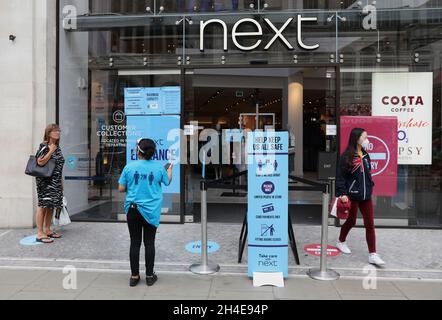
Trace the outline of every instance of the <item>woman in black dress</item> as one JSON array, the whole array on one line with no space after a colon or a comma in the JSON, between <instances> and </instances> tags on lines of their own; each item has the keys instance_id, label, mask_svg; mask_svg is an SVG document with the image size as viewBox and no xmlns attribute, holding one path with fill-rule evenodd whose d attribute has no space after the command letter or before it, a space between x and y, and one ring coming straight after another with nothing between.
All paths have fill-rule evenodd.
<instances>
[{"instance_id":1,"label":"woman in black dress","mask_svg":"<svg viewBox=\"0 0 442 320\"><path fill-rule=\"evenodd\" d=\"M51 230L52 220L54 209L61 209L63 205L63 196L62 173L65 160L59 146L60 138L60 130L59 126L55 124L51 124L45 129L44 140L40 145L37 153L38 161L37 159L38 165L43 166L51 159L54 159L56 163L52 176L48 178L36 178L38 201L38 206L36 216L37 228L38 226L37 242L48 243L52 243L54 239L59 238L62 236Z\"/></svg>"}]
</instances>

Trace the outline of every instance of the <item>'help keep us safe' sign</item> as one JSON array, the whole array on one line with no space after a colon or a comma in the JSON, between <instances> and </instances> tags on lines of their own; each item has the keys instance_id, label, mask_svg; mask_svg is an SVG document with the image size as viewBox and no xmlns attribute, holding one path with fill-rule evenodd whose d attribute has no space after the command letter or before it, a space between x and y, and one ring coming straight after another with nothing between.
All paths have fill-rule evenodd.
<instances>
[{"instance_id":1,"label":"'help keep us safe' sign","mask_svg":"<svg viewBox=\"0 0 442 320\"><path fill-rule=\"evenodd\" d=\"M284 145L281 140L282 140L280 136L263 136L261 137L255 137L255 139L253 142L253 150L254 152L261 151L283 151L284 147Z\"/></svg>"},{"instance_id":2,"label":"'help keep us safe' sign","mask_svg":"<svg viewBox=\"0 0 442 320\"><path fill-rule=\"evenodd\" d=\"M248 182L248 212L247 216L248 228L248 274L251 278L255 272L282 272L284 277L288 277L288 132L257 131L248 133L247 140Z\"/></svg>"},{"instance_id":3,"label":"'help keep us safe' sign","mask_svg":"<svg viewBox=\"0 0 442 320\"><path fill-rule=\"evenodd\" d=\"M397 192L397 166L398 158L397 121L397 117L382 117L364 116L352 117L342 116L340 122L341 127L340 137L341 155L347 146L351 130L357 127L364 128L368 134L369 143L367 150L371 160L371 172L375 186L373 190L373 195L384 196L394 196Z\"/></svg>"}]
</instances>

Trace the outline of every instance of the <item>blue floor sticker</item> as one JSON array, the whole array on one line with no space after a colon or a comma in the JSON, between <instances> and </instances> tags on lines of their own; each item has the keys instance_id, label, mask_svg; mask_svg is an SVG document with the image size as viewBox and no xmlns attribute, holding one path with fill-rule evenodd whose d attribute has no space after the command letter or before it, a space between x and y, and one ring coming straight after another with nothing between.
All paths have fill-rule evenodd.
<instances>
[{"instance_id":1,"label":"blue floor sticker","mask_svg":"<svg viewBox=\"0 0 442 320\"><path fill-rule=\"evenodd\" d=\"M39 245L43 243L41 243L36 241L37 235L33 235L31 236L30 236L23 238L20 242L21 245L30 246Z\"/></svg>"},{"instance_id":2,"label":"blue floor sticker","mask_svg":"<svg viewBox=\"0 0 442 320\"><path fill-rule=\"evenodd\" d=\"M192 242L188 243L185 247L188 252L192 253L196 253L201 254L201 241L195 241L197 242ZM217 243L212 241L208 241L208 253L210 253L218 251L220 247Z\"/></svg>"}]
</instances>

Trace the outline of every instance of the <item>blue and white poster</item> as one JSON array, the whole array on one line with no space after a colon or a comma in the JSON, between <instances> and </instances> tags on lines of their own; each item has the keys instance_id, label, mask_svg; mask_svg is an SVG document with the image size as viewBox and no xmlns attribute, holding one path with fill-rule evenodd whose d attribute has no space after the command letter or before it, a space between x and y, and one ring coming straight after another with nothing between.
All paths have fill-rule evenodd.
<instances>
[{"instance_id":1,"label":"blue and white poster","mask_svg":"<svg viewBox=\"0 0 442 320\"><path fill-rule=\"evenodd\" d=\"M288 132L249 132L247 136L248 171L248 241L248 276L253 278L253 272L282 272L284 277L288 277Z\"/></svg>"},{"instance_id":2,"label":"blue and white poster","mask_svg":"<svg viewBox=\"0 0 442 320\"><path fill-rule=\"evenodd\" d=\"M181 114L181 88L178 86L172 86L170 87L150 87L128 88L124 88L124 97L125 113L127 116L136 115L152 115L175 114Z\"/></svg>"},{"instance_id":3,"label":"blue and white poster","mask_svg":"<svg viewBox=\"0 0 442 320\"><path fill-rule=\"evenodd\" d=\"M171 184L163 187L163 193L180 193L180 129L180 116L169 115L171 116L131 116L127 117L127 142L126 155L127 163L137 160L137 140L140 138L148 138L153 140L156 144L157 148L152 160L157 161L164 165L169 162L174 164L173 171L173 176Z\"/></svg>"}]
</instances>

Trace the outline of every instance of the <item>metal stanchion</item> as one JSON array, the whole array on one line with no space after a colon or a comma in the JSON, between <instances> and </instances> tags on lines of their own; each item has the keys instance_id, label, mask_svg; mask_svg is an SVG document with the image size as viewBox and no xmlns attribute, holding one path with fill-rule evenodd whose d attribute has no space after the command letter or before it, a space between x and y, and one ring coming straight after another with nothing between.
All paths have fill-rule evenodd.
<instances>
[{"instance_id":1,"label":"metal stanchion","mask_svg":"<svg viewBox=\"0 0 442 320\"><path fill-rule=\"evenodd\" d=\"M312 279L321 280L335 280L339 279L340 275L335 270L327 269L327 265L326 261L327 257L328 235L328 218L329 196L330 198L329 189L330 187L327 183L326 191L323 195L322 204L322 217L321 240L321 250L320 265L320 269L310 269L307 273Z\"/></svg>"},{"instance_id":2,"label":"metal stanchion","mask_svg":"<svg viewBox=\"0 0 442 320\"><path fill-rule=\"evenodd\" d=\"M200 185L201 191L201 230L202 234L201 245L201 264L194 264L190 266L190 271L197 274L210 274L218 272L220 268L219 265L211 263L208 260L207 225L207 188L206 181L202 180Z\"/></svg>"}]
</instances>

